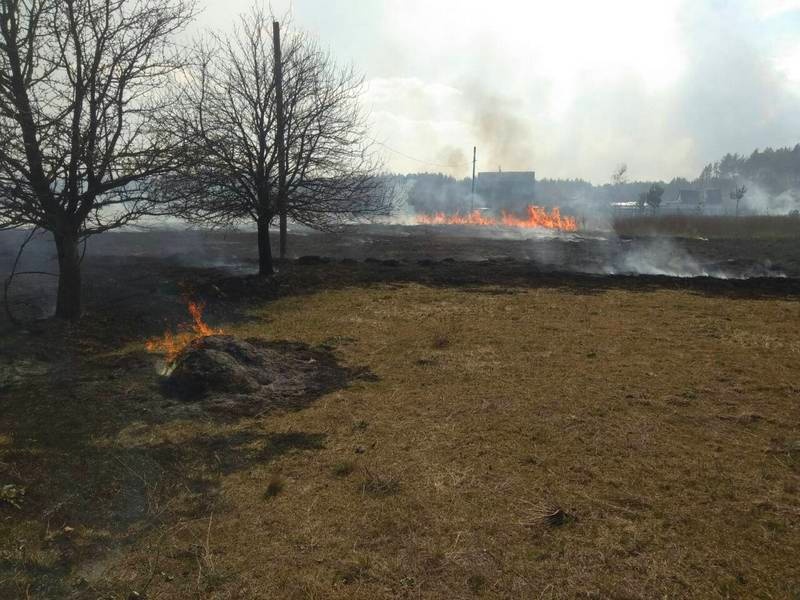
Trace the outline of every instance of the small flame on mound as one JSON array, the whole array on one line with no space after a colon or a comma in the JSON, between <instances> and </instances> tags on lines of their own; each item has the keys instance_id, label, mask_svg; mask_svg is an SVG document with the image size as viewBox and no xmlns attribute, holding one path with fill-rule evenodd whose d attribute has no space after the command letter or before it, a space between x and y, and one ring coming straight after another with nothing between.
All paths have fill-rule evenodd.
<instances>
[{"instance_id":1,"label":"small flame on mound","mask_svg":"<svg viewBox=\"0 0 800 600\"><path fill-rule=\"evenodd\" d=\"M195 339L225 333L220 329L213 329L204 322L202 316L205 305L194 301L188 301L188 311L192 318L192 323L179 325L177 333L167 330L161 338L152 338L145 343L146 349L152 353L162 354L166 365L171 366L183 350Z\"/></svg>"},{"instance_id":2,"label":"small flame on mound","mask_svg":"<svg viewBox=\"0 0 800 600\"><path fill-rule=\"evenodd\" d=\"M441 212L432 214L421 214L416 216L417 224L430 225L460 225L483 226L502 226L520 228L541 228L572 232L578 230L576 218L568 216L561 216L559 207L555 207L548 212L546 208L532 205L527 205L525 217L502 211L500 218L487 215L477 210L465 214L457 213L449 215Z\"/></svg>"}]
</instances>

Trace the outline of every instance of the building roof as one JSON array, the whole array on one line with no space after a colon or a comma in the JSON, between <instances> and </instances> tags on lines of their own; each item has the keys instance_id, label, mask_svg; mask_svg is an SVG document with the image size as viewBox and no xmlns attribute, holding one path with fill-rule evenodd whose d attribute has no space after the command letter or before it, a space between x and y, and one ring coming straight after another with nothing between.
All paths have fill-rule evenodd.
<instances>
[{"instance_id":1,"label":"building roof","mask_svg":"<svg viewBox=\"0 0 800 600\"><path fill-rule=\"evenodd\" d=\"M492 171L490 172L479 172L478 177L488 180L492 179L497 180L524 180L535 179L535 171Z\"/></svg>"},{"instance_id":2,"label":"building roof","mask_svg":"<svg viewBox=\"0 0 800 600\"><path fill-rule=\"evenodd\" d=\"M699 204L701 201L701 195L699 191L695 190L680 190L676 198L676 202L683 204Z\"/></svg>"}]
</instances>

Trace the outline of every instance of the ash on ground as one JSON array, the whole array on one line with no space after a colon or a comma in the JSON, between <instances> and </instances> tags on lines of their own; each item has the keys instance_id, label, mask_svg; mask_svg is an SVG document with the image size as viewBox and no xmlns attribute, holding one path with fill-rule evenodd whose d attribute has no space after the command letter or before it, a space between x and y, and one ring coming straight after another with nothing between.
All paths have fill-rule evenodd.
<instances>
[{"instance_id":1,"label":"ash on ground","mask_svg":"<svg viewBox=\"0 0 800 600\"><path fill-rule=\"evenodd\" d=\"M276 410L298 410L307 406L324 394L344 387L353 379L364 375L364 370L355 370L339 365L334 355L328 349L316 349L300 343L286 342L271 342L254 338L243 340L225 334L195 339L179 355L165 383L168 392L186 402L198 403L208 411L238 416L252 416Z\"/></svg>"}]
</instances>

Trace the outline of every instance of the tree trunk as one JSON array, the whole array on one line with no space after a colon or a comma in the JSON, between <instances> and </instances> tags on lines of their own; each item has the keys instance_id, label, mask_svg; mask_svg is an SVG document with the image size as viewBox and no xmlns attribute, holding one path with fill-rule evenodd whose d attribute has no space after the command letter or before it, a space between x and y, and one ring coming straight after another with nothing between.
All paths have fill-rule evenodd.
<instances>
[{"instance_id":1,"label":"tree trunk","mask_svg":"<svg viewBox=\"0 0 800 600\"><path fill-rule=\"evenodd\" d=\"M279 225L280 230L279 234L280 242L279 255L282 260L286 260L287 248L287 224L286 203L284 195L282 193L281 207L281 211Z\"/></svg>"},{"instance_id":2,"label":"tree trunk","mask_svg":"<svg viewBox=\"0 0 800 600\"><path fill-rule=\"evenodd\" d=\"M258 240L259 262L259 275L264 276L273 275L272 255L269 232L269 227L271 219L263 217L258 219Z\"/></svg>"},{"instance_id":3,"label":"tree trunk","mask_svg":"<svg viewBox=\"0 0 800 600\"><path fill-rule=\"evenodd\" d=\"M78 235L71 234L54 234L58 256L59 270L57 300L55 316L62 319L77 320L81 314L81 280L79 242Z\"/></svg>"},{"instance_id":4,"label":"tree trunk","mask_svg":"<svg viewBox=\"0 0 800 600\"><path fill-rule=\"evenodd\" d=\"M278 21L273 21L274 62L274 78L276 105L276 144L279 175L278 196L279 228L279 256L281 260L286 259L287 231L286 183L287 177L286 170L287 166L285 140L285 120L283 86L283 70L282 53L280 37L280 25Z\"/></svg>"}]
</instances>

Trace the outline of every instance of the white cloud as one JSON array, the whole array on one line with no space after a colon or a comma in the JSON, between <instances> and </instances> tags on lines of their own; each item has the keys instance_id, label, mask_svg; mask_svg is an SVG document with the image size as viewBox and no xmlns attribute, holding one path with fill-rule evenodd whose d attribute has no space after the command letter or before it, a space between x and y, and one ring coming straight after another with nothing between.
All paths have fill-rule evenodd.
<instances>
[{"instance_id":1,"label":"white cloud","mask_svg":"<svg viewBox=\"0 0 800 600\"><path fill-rule=\"evenodd\" d=\"M755 9L762 19L767 19L779 16L786 13L796 11L800 11L800 0L754 0Z\"/></svg>"},{"instance_id":2,"label":"white cloud","mask_svg":"<svg viewBox=\"0 0 800 600\"><path fill-rule=\"evenodd\" d=\"M800 10L800 0L556 0L383 0L377 3L360 0L294 0L294 22L313 31L342 61L351 62L368 77L364 105L370 110L373 137L403 154L386 150L387 167L400 171L442 170L437 164L465 164L451 173L468 175L472 145L478 144L481 168L533 168L543 177L581 177L604 182L618 162L628 162L633 177L651 178L694 177L705 164L728 152L748 153L756 147L796 144L800 123L800 32L790 12ZM227 0L225 10L245 10L252 0ZM222 20L221 4L207 0L216 20Z\"/></svg>"},{"instance_id":3,"label":"white cloud","mask_svg":"<svg viewBox=\"0 0 800 600\"><path fill-rule=\"evenodd\" d=\"M787 79L791 86L800 94L800 43L792 47L784 50L780 55L776 57L775 62L776 67Z\"/></svg>"}]
</instances>

